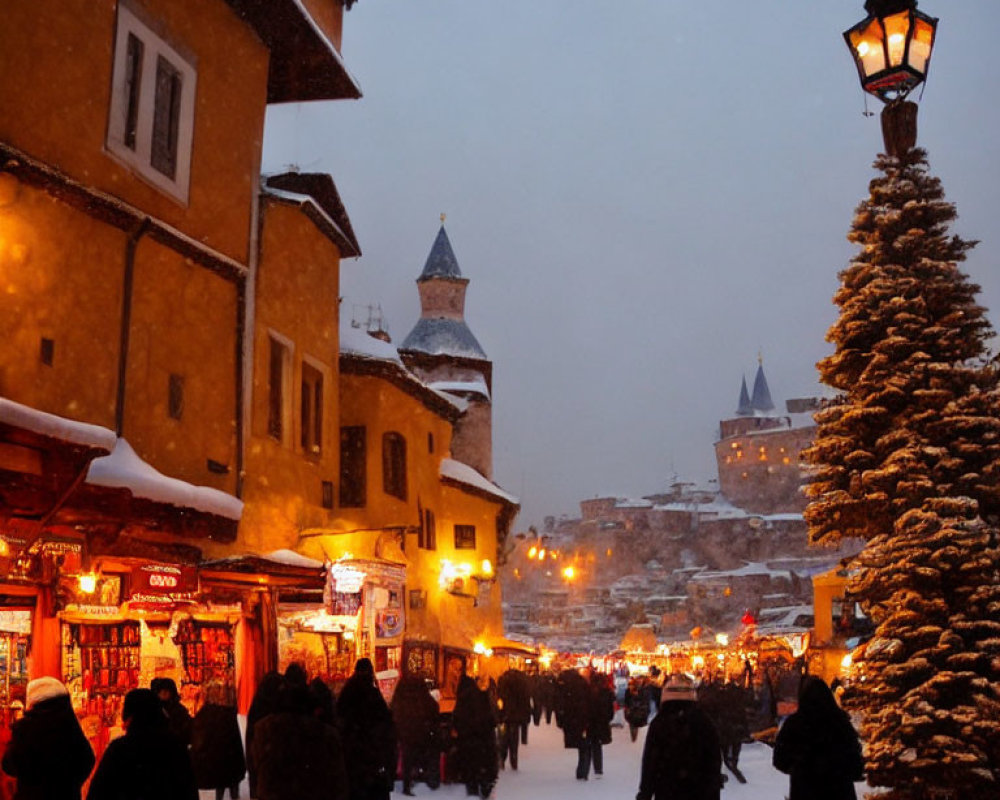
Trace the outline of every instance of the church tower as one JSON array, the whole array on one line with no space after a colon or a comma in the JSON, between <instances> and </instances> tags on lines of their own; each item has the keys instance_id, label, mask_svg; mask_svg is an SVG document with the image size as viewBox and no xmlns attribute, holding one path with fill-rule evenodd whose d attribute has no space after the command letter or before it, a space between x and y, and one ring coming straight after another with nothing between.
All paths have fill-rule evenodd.
<instances>
[{"instance_id":1,"label":"church tower","mask_svg":"<svg viewBox=\"0 0 1000 800\"><path fill-rule=\"evenodd\" d=\"M451 457L474 468L487 478L492 478L492 363L465 322L465 297L469 279L463 276L446 232L442 214L442 224L417 283L421 304L421 317L399 348L400 356L406 366L431 388L460 398L468 406L454 431Z\"/></svg>"}]
</instances>

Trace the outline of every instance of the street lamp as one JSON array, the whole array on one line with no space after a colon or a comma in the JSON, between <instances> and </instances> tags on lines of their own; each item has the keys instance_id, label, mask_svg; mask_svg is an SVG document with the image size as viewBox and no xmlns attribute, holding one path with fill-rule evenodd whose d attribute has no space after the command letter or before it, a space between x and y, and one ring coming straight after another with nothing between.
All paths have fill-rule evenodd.
<instances>
[{"instance_id":1,"label":"street lamp","mask_svg":"<svg viewBox=\"0 0 1000 800\"><path fill-rule=\"evenodd\" d=\"M904 100L914 88L925 81L930 62L938 20L917 10L917 0L867 0L865 6L868 16L843 34L857 67L862 88L887 104L882 114L882 125L887 151L891 155L900 155L916 144L916 105Z\"/></svg>"}]
</instances>

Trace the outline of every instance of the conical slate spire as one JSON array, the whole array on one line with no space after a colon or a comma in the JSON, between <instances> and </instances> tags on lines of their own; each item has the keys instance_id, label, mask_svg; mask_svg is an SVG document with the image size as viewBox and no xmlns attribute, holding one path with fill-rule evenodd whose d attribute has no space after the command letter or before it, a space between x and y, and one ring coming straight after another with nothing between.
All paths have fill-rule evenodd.
<instances>
[{"instance_id":1,"label":"conical slate spire","mask_svg":"<svg viewBox=\"0 0 1000 800\"><path fill-rule=\"evenodd\" d=\"M419 279L421 281L433 278L462 278L458 262L444 228L442 224Z\"/></svg>"},{"instance_id":2,"label":"conical slate spire","mask_svg":"<svg viewBox=\"0 0 1000 800\"><path fill-rule=\"evenodd\" d=\"M465 294L469 280L462 275L443 225L442 214L442 226L432 247L423 272L417 281L421 302L421 317L401 345L400 351L419 352L435 356L446 356L487 361L487 356L464 320Z\"/></svg>"},{"instance_id":3,"label":"conical slate spire","mask_svg":"<svg viewBox=\"0 0 1000 800\"><path fill-rule=\"evenodd\" d=\"M761 358L754 382L752 398L751 402L752 410L756 412L768 412L774 410L775 407L772 400L767 380L765 376Z\"/></svg>"},{"instance_id":4,"label":"conical slate spire","mask_svg":"<svg viewBox=\"0 0 1000 800\"><path fill-rule=\"evenodd\" d=\"M741 386L738 407L736 412L737 416L753 416L753 409L746 382L745 376L741 378Z\"/></svg>"}]
</instances>

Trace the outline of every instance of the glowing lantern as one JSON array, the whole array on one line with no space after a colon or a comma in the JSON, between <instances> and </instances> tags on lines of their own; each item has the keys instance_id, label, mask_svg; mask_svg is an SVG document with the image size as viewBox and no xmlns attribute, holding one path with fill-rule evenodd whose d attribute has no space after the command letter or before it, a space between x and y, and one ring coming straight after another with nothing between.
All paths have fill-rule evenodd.
<instances>
[{"instance_id":1,"label":"glowing lantern","mask_svg":"<svg viewBox=\"0 0 1000 800\"><path fill-rule=\"evenodd\" d=\"M566 580L571 581L574 579L576 574L573 566L566 566L562 572L563 576Z\"/></svg>"},{"instance_id":2,"label":"glowing lantern","mask_svg":"<svg viewBox=\"0 0 1000 800\"><path fill-rule=\"evenodd\" d=\"M916 10L916 0L867 0L865 8L869 16L843 34L856 64L863 89L887 102L905 97L910 91L926 79L933 47L938 20Z\"/></svg>"}]
</instances>

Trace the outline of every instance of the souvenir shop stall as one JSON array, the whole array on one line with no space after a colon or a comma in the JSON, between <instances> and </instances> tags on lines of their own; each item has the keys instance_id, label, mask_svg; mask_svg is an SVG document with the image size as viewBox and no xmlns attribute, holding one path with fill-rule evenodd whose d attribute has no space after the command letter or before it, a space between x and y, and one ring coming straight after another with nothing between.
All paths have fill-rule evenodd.
<instances>
[{"instance_id":1,"label":"souvenir shop stall","mask_svg":"<svg viewBox=\"0 0 1000 800\"><path fill-rule=\"evenodd\" d=\"M328 623L323 598L326 572L322 563L282 549L266 555L243 555L203 562L199 569L202 600L217 608L231 610L237 623L232 627L236 660L235 688L240 713L246 713L261 679L266 672L276 670L282 672L293 662L302 663L311 677L318 676L328 681L342 670L341 642ZM203 637L208 631L207 626L201 626ZM216 627L213 635L222 635Z\"/></svg>"},{"instance_id":2,"label":"souvenir shop stall","mask_svg":"<svg viewBox=\"0 0 1000 800\"><path fill-rule=\"evenodd\" d=\"M235 687L236 644L234 630L239 618L239 608L220 608L198 598L198 569L192 564L153 563L134 559L95 558L95 572L81 574L76 591L58 614L60 629L61 673L85 732L99 756L110 740L121 733L121 707L125 695L133 688L148 687L154 678L170 678L178 685L182 701L192 713L198 708L202 689L210 681Z\"/></svg>"},{"instance_id":3,"label":"souvenir shop stall","mask_svg":"<svg viewBox=\"0 0 1000 800\"><path fill-rule=\"evenodd\" d=\"M370 658L374 666L379 687L386 698L390 698L402 671L403 641L405 618L403 599L406 574L406 564L380 558L359 559L347 556L332 563L328 566L323 621L333 631L340 654L348 657L339 663L348 665L343 680L351 674L356 658Z\"/></svg>"}]
</instances>

